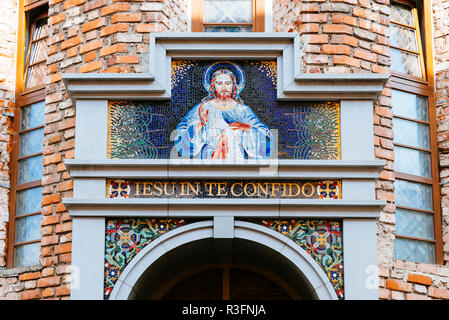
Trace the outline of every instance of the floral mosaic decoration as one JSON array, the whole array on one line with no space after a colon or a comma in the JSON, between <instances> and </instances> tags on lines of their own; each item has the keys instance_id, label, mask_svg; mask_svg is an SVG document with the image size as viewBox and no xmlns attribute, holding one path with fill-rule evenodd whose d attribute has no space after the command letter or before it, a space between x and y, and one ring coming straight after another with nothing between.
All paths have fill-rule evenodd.
<instances>
[{"instance_id":1,"label":"floral mosaic decoration","mask_svg":"<svg viewBox=\"0 0 449 320\"><path fill-rule=\"evenodd\" d=\"M339 299L344 299L343 271L342 236L341 221L317 220L261 220L263 225L284 235L290 238L310 255L324 270L334 288Z\"/></svg>"},{"instance_id":2,"label":"floral mosaic decoration","mask_svg":"<svg viewBox=\"0 0 449 320\"><path fill-rule=\"evenodd\" d=\"M290 238L303 249L323 268L336 292L339 299L344 299L343 274L342 233L340 221L318 220L261 220L261 224ZM186 224L186 220L180 219L111 219L106 222L105 265L104 299L108 299L120 275L128 264L142 249L160 236L178 227Z\"/></svg>"},{"instance_id":3,"label":"floral mosaic decoration","mask_svg":"<svg viewBox=\"0 0 449 320\"><path fill-rule=\"evenodd\" d=\"M117 280L129 262L147 245L163 234L178 227L186 224L186 221L182 219L111 219L106 222L105 247L105 269L104 298L108 299Z\"/></svg>"}]
</instances>

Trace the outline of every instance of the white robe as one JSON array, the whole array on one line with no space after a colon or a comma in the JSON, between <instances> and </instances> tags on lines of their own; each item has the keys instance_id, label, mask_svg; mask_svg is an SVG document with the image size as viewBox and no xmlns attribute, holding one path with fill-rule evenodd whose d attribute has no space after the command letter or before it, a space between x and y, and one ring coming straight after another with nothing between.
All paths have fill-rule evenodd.
<instances>
[{"instance_id":1,"label":"white robe","mask_svg":"<svg viewBox=\"0 0 449 320\"><path fill-rule=\"evenodd\" d=\"M175 146L181 156L185 158L208 159L217 158L213 155L218 145L226 141L226 153L220 158L229 160L252 159L262 159L270 157L272 150L272 136L267 125L261 122L257 116L247 105L236 103L235 107L230 110L223 110L215 108L210 101L205 101L203 107L204 113L208 112L207 122L202 126L199 111L201 103L192 108L180 122L177 127L177 131L175 139ZM228 125L234 122L239 122L244 123L250 126L249 131L235 130Z\"/></svg>"}]
</instances>

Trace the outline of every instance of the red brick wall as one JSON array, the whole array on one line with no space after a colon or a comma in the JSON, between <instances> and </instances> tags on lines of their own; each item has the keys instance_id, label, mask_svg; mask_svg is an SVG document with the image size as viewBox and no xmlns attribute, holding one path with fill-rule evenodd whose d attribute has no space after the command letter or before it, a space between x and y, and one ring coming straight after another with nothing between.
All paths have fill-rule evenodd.
<instances>
[{"instance_id":1,"label":"red brick wall","mask_svg":"<svg viewBox=\"0 0 449 320\"><path fill-rule=\"evenodd\" d=\"M396 260L392 268L379 268L380 284L379 299L405 300L418 300L441 299L449 299L449 268L445 266L400 261Z\"/></svg>"},{"instance_id":2,"label":"red brick wall","mask_svg":"<svg viewBox=\"0 0 449 320\"><path fill-rule=\"evenodd\" d=\"M9 168L11 140L12 121L9 115L14 112L15 92L15 78L17 38L17 17L18 1L16 0L2 4L2 10L0 10L0 44L0 268L6 267L6 250L7 228L9 217L8 201L9 195Z\"/></svg>"},{"instance_id":3,"label":"red brick wall","mask_svg":"<svg viewBox=\"0 0 449 320\"><path fill-rule=\"evenodd\" d=\"M438 0L433 1L434 20L433 24L434 28L435 79L436 96L435 97L437 110L438 132L438 137L440 156L440 165L441 167L440 180L442 184L441 190L442 200L442 217L444 249L444 260L446 265L449 265L449 25L448 21L449 11L449 5L448 1Z\"/></svg>"},{"instance_id":4,"label":"red brick wall","mask_svg":"<svg viewBox=\"0 0 449 320\"><path fill-rule=\"evenodd\" d=\"M74 158L75 126L75 106L69 98L61 78L62 73L106 72L110 73L129 72L147 72L149 37L150 32L179 31L187 31L186 9L187 1L103 0L49 0L49 9L48 68L45 125L42 212L41 268L20 268L4 272L2 278L0 274L0 299L68 299L70 294L71 237L72 221L61 199L72 197L73 183L64 164L64 159Z\"/></svg>"},{"instance_id":5,"label":"red brick wall","mask_svg":"<svg viewBox=\"0 0 449 320\"><path fill-rule=\"evenodd\" d=\"M380 287L379 298L386 299L402 300L407 299L422 300L433 299L449 299L449 213L448 209L449 199L449 184L441 187L441 195L443 242L444 265L438 265L398 261L391 258L390 263L380 264L379 274L380 278ZM445 0L432 0L433 8L434 64L435 74L435 93L437 112L440 170L440 182L449 181L449 146L448 141L449 133L449 121L448 117L449 111L449 29L448 21L449 11L449 2ZM386 239L379 247L379 253L384 249L382 245L390 242ZM380 230L384 230L386 223L380 223ZM391 215L391 225L394 226L394 215ZM394 238L386 231L387 238Z\"/></svg>"},{"instance_id":6,"label":"red brick wall","mask_svg":"<svg viewBox=\"0 0 449 320\"><path fill-rule=\"evenodd\" d=\"M307 0L299 1L275 0L273 9L275 32L298 32L302 41L302 53L303 73L350 73L369 72L390 74L389 24L389 0ZM379 216L378 233L379 299L449 299L449 267L400 261L394 261L393 249L395 234L394 169L394 159L391 96L391 83L389 82L374 106L374 142L376 159L384 160L386 164L376 184L376 198L386 200L387 204ZM439 117L440 160L443 167L441 174L442 179L449 182L449 145L447 141L449 134L449 81L449 26L447 22L449 4L448 0L436 0L434 4L434 12L437 104ZM446 265L448 265L449 239L448 220L449 183L442 188L443 198L442 202L443 212L443 235Z\"/></svg>"},{"instance_id":7,"label":"red brick wall","mask_svg":"<svg viewBox=\"0 0 449 320\"><path fill-rule=\"evenodd\" d=\"M385 36L389 29L389 2L381 0L377 1L339 0L335 1L314 0L296 1L274 0L274 21L275 31L282 32L298 31L302 44L302 51L304 67L303 71L307 73L357 73L362 72L389 73L389 55L388 40Z\"/></svg>"},{"instance_id":8,"label":"red brick wall","mask_svg":"<svg viewBox=\"0 0 449 320\"><path fill-rule=\"evenodd\" d=\"M68 280L71 260L71 237L72 223L65 206L61 203L62 199L72 197L73 183L63 162L74 157L75 127L75 106L69 98L60 77L62 73L81 72L104 72L111 73L128 72L133 73L147 72L149 37L150 32L187 31L186 3L178 1L110 0L49 0L49 20L50 30L48 68L49 76L47 88L44 151L44 164L42 210L43 217L41 230L42 236L41 262L45 270L55 270L45 275L41 273L38 283L38 291L23 291L21 298L35 297L33 293L42 297L67 298L69 294Z\"/></svg>"}]
</instances>

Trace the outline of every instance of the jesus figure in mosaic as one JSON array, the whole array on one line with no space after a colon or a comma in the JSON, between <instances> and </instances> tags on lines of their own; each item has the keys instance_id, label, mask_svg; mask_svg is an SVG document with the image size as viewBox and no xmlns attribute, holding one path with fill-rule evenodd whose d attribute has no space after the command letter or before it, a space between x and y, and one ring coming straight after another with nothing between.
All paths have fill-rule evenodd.
<instances>
[{"instance_id":1,"label":"jesus figure in mosaic","mask_svg":"<svg viewBox=\"0 0 449 320\"><path fill-rule=\"evenodd\" d=\"M204 98L185 115L176 128L175 146L181 157L200 159L224 159L228 160L259 159L269 158L271 154L272 135L267 125L261 122L256 114L242 100L239 95L244 83L244 75L242 70L234 64L229 62L221 62L220 67L227 63L230 68L207 68L203 82L209 94ZM235 73L238 73L238 81ZM233 68L234 72L229 69Z\"/></svg>"}]
</instances>

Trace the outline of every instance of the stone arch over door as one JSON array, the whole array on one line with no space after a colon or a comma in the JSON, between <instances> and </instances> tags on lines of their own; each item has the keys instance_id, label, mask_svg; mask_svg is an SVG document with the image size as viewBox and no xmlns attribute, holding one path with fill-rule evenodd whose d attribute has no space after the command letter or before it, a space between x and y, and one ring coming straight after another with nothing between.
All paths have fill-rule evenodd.
<instances>
[{"instance_id":1,"label":"stone arch over door","mask_svg":"<svg viewBox=\"0 0 449 320\"><path fill-rule=\"evenodd\" d=\"M209 241L215 241L224 248L232 241L245 241L248 245L252 243L256 246L268 248L290 264L301 274L307 285L313 292L314 298L322 300L338 300L337 296L328 277L316 261L311 258L306 252L291 240L279 233L257 224L241 221L234 221L234 239L214 239L214 222L210 220L190 224L178 228L163 235L148 245L135 256L126 267L118 279L110 296L110 300L135 299L135 289L144 273L159 261L166 259L169 254L181 246Z\"/></svg>"}]
</instances>

